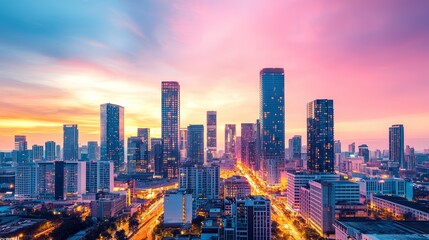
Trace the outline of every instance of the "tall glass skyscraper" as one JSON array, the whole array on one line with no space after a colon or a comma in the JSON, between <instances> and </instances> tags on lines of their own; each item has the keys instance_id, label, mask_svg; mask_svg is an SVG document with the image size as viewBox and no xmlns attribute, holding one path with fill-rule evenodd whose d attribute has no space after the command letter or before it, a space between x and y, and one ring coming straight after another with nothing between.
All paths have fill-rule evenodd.
<instances>
[{"instance_id":1,"label":"tall glass skyscraper","mask_svg":"<svg viewBox=\"0 0 429 240\"><path fill-rule=\"evenodd\" d=\"M290 159L301 159L301 152L302 144L301 137L300 135L296 135L289 139L289 145Z\"/></svg>"},{"instance_id":2,"label":"tall glass skyscraper","mask_svg":"<svg viewBox=\"0 0 429 240\"><path fill-rule=\"evenodd\" d=\"M179 142L180 114L180 86L178 82L172 81L166 81L162 83L162 128L163 150L163 173L164 177L173 178L178 178L178 164L180 159Z\"/></svg>"},{"instance_id":3,"label":"tall glass skyscraper","mask_svg":"<svg viewBox=\"0 0 429 240\"><path fill-rule=\"evenodd\" d=\"M310 172L326 172L330 173L334 172L334 164L335 160L334 147L334 115L333 100L323 99L317 99L307 104L307 167Z\"/></svg>"},{"instance_id":4,"label":"tall glass skyscraper","mask_svg":"<svg viewBox=\"0 0 429 240\"><path fill-rule=\"evenodd\" d=\"M151 143L150 132L150 128L138 128L137 136L141 138L142 138L143 143L141 151L141 159L149 165L150 165L150 159Z\"/></svg>"},{"instance_id":5,"label":"tall glass skyscraper","mask_svg":"<svg viewBox=\"0 0 429 240\"><path fill-rule=\"evenodd\" d=\"M251 164L249 156L250 156L249 151L249 143L253 143L256 139L255 134L256 136L256 124L254 123L242 123L241 126L241 162L245 164L249 167L251 167Z\"/></svg>"},{"instance_id":6,"label":"tall glass skyscraper","mask_svg":"<svg viewBox=\"0 0 429 240\"><path fill-rule=\"evenodd\" d=\"M68 161L78 161L78 152L79 148L78 143L78 125L76 124L65 124L63 127L63 160Z\"/></svg>"},{"instance_id":7,"label":"tall glass skyscraper","mask_svg":"<svg viewBox=\"0 0 429 240\"><path fill-rule=\"evenodd\" d=\"M396 125L392 125L389 129L389 159L391 162L395 162L399 163L400 168L404 168L404 128L402 124L398 124Z\"/></svg>"},{"instance_id":8,"label":"tall glass skyscraper","mask_svg":"<svg viewBox=\"0 0 429 240\"><path fill-rule=\"evenodd\" d=\"M187 151L188 161L193 163L200 164L204 164L204 126L202 125L189 125L187 129L188 129Z\"/></svg>"},{"instance_id":9,"label":"tall glass skyscraper","mask_svg":"<svg viewBox=\"0 0 429 240\"><path fill-rule=\"evenodd\" d=\"M208 158L210 159L214 157L216 152L217 152L217 112L215 111L207 111L207 140Z\"/></svg>"},{"instance_id":10,"label":"tall glass skyscraper","mask_svg":"<svg viewBox=\"0 0 429 240\"><path fill-rule=\"evenodd\" d=\"M109 103L107 103L100 106L100 148L100 161L112 161L114 164L114 170L117 172L124 170L124 108L121 106Z\"/></svg>"},{"instance_id":11,"label":"tall glass skyscraper","mask_svg":"<svg viewBox=\"0 0 429 240\"><path fill-rule=\"evenodd\" d=\"M235 157L236 153L235 154L236 144L236 125L234 124L225 124L225 154L228 154L232 156L233 157Z\"/></svg>"},{"instance_id":12,"label":"tall glass skyscraper","mask_svg":"<svg viewBox=\"0 0 429 240\"><path fill-rule=\"evenodd\" d=\"M260 71L260 113L259 111L261 142L261 155L263 162L264 170L269 159L275 159L280 161L284 161L285 137L285 100L284 77L284 68L265 68Z\"/></svg>"}]
</instances>

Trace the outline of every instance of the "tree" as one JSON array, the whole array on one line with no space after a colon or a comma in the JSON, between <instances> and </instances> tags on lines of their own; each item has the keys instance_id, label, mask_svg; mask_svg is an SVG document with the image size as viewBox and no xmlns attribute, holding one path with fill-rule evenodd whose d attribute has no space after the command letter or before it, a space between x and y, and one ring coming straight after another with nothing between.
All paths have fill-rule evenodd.
<instances>
[{"instance_id":1,"label":"tree","mask_svg":"<svg viewBox=\"0 0 429 240\"><path fill-rule=\"evenodd\" d=\"M119 230L121 231L117 231L115 234L115 238L118 240L126 240L128 239L124 230Z\"/></svg>"}]
</instances>

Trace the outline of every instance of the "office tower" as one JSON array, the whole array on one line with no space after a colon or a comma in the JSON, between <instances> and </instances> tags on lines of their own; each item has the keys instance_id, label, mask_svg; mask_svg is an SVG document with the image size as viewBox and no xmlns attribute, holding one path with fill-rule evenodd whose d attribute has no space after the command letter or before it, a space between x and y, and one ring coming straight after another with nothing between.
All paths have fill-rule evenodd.
<instances>
[{"instance_id":1,"label":"office tower","mask_svg":"<svg viewBox=\"0 0 429 240\"><path fill-rule=\"evenodd\" d=\"M55 194L54 198L57 200L77 200L79 196L86 193L86 162L70 161L55 161Z\"/></svg>"},{"instance_id":2,"label":"office tower","mask_svg":"<svg viewBox=\"0 0 429 240\"><path fill-rule=\"evenodd\" d=\"M254 171L259 171L261 168L261 156L260 158L261 152L262 141L261 136L262 138L261 130L261 126L260 121L258 118L256 121L256 138L255 142L256 148L256 159L253 168Z\"/></svg>"},{"instance_id":3,"label":"office tower","mask_svg":"<svg viewBox=\"0 0 429 240\"><path fill-rule=\"evenodd\" d=\"M162 128L163 150L163 172L164 177L173 178L178 178L178 166L180 158L179 145L180 112L180 86L178 82L168 81L170 82L162 82Z\"/></svg>"},{"instance_id":4,"label":"office tower","mask_svg":"<svg viewBox=\"0 0 429 240\"><path fill-rule=\"evenodd\" d=\"M224 185L224 190L223 188L224 194L224 198L238 198L238 199L247 197L247 196L251 195L251 189L250 185L244 177L238 176L233 176L233 177L226 179Z\"/></svg>"},{"instance_id":5,"label":"office tower","mask_svg":"<svg viewBox=\"0 0 429 240\"><path fill-rule=\"evenodd\" d=\"M334 143L334 153L337 154L335 153L340 153L342 152L341 145L341 141L339 140L335 140Z\"/></svg>"},{"instance_id":6,"label":"office tower","mask_svg":"<svg viewBox=\"0 0 429 240\"><path fill-rule=\"evenodd\" d=\"M142 144L141 155L142 153L141 157L142 159L145 163L147 162L146 166L147 165L146 169L150 168L150 159L151 143L150 132L150 128L138 128L138 132L137 136L142 138L143 146Z\"/></svg>"},{"instance_id":7,"label":"office tower","mask_svg":"<svg viewBox=\"0 0 429 240\"><path fill-rule=\"evenodd\" d=\"M163 146L162 139L160 138L151 138L151 150L152 148L151 155L151 161L153 162L155 175L160 176L163 174L163 167L162 169L163 163Z\"/></svg>"},{"instance_id":8,"label":"office tower","mask_svg":"<svg viewBox=\"0 0 429 240\"><path fill-rule=\"evenodd\" d=\"M365 144L361 144L363 145L358 146L359 151L359 155L357 156L362 156L364 158L364 162L367 163L369 161L370 157L370 153L367 145Z\"/></svg>"},{"instance_id":9,"label":"office tower","mask_svg":"<svg viewBox=\"0 0 429 240\"><path fill-rule=\"evenodd\" d=\"M231 156L231 157L235 157L236 153L235 154L236 146L236 125L234 124L225 124L225 154Z\"/></svg>"},{"instance_id":10,"label":"office tower","mask_svg":"<svg viewBox=\"0 0 429 240\"><path fill-rule=\"evenodd\" d=\"M79 160L82 161L88 161L88 145L81 145L83 146L79 147Z\"/></svg>"},{"instance_id":11,"label":"office tower","mask_svg":"<svg viewBox=\"0 0 429 240\"><path fill-rule=\"evenodd\" d=\"M416 157L414 147L411 147L407 145L405 150L405 154L404 161L405 159L404 167L405 169L410 170L415 170L416 164Z\"/></svg>"},{"instance_id":12,"label":"office tower","mask_svg":"<svg viewBox=\"0 0 429 240\"><path fill-rule=\"evenodd\" d=\"M38 167L37 176L38 174L38 188L39 198L45 200L50 200L54 199L55 195L55 165L53 161L48 161L44 162L39 162L37 163Z\"/></svg>"},{"instance_id":13,"label":"office tower","mask_svg":"<svg viewBox=\"0 0 429 240\"><path fill-rule=\"evenodd\" d=\"M100 146L101 144L100 153L100 161L114 161L114 168L116 172L124 171L124 108L121 106L109 103L100 105Z\"/></svg>"},{"instance_id":14,"label":"office tower","mask_svg":"<svg viewBox=\"0 0 429 240\"><path fill-rule=\"evenodd\" d=\"M99 159L99 149L98 142L96 141L88 141L88 160L91 161L95 161Z\"/></svg>"},{"instance_id":15,"label":"office tower","mask_svg":"<svg viewBox=\"0 0 429 240\"><path fill-rule=\"evenodd\" d=\"M16 166L15 179L15 200L29 200L38 198L38 186L37 181L38 183L37 174L37 164L31 163L24 163Z\"/></svg>"},{"instance_id":16,"label":"office tower","mask_svg":"<svg viewBox=\"0 0 429 240\"><path fill-rule=\"evenodd\" d=\"M258 171L259 169L259 160L256 141L249 141L247 147L247 155L250 166L253 170Z\"/></svg>"},{"instance_id":17,"label":"office tower","mask_svg":"<svg viewBox=\"0 0 429 240\"><path fill-rule=\"evenodd\" d=\"M235 220L236 232L235 240L271 240L271 207L270 201L263 196L250 196L243 199L239 199L233 203L233 219Z\"/></svg>"},{"instance_id":18,"label":"office tower","mask_svg":"<svg viewBox=\"0 0 429 240\"><path fill-rule=\"evenodd\" d=\"M86 164L86 191L90 193L107 192L113 192L114 184L114 167L113 162L107 161L87 161Z\"/></svg>"},{"instance_id":19,"label":"office tower","mask_svg":"<svg viewBox=\"0 0 429 240\"><path fill-rule=\"evenodd\" d=\"M333 100L323 99L317 99L307 104L307 167L310 172L334 172L334 115Z\"/></svg>"},{"instance_id":20,"label":"office tower","mask_svg":"<svg viewBox=\"0 0 429 240\"><path fill-rule=\"evenodd\" d=\"M78 141L78 125L74 124L65 124L63 127L63 160L70 161L78 161L78 148L79 150Z\"/></svg>"},{"instance_id":21,"label":"office tower","mask_svg":"<svg viewBox=\"0 0 429 240\"><path fill-rule=\"evenodd\" d=\"M55 149L56 148L55 154L56 160L61 160L62 158L62 152L61 145L56 145Z\"/></svg>"},{"instance_id":22,"label":"office tower","mask_svg":"<svg viewBox=\"0 0 429 240\"><path fill-rule=\"evenodd\" d=\"M53 141L49 141L45 142L45 160L48 161L54 161L56 158L56 143Z\"/></svg>"},{"instance_id":23,"label":"office tower","mask_svg":"<svg viewBox=\"0 0 429 240\"><path fill-rule=\"evenodd\" d=\"M371 195L387 195L406 198L407 200L412 201L413 199L413 182L409 180L405 180L400 178L381 178L378 177L374 178L364 178L359 181L360 196L364 198L368 202L369 202Z\"/></svg>"},{"instance_id":24,"label":"office tower","mask_svg":"<svg viewBox=\"0 0 429 240\"><path fill-rule=\"evenodd\" d=\"M404 128L402 124L397 124L399 125L392 125L389 129L389 159L391 162L395 162L399 163L399 168L404 168Z\"/></svg>"},{"instance_id":25,"label":"office tower","mask_svg":"<svg viewBox=\"0 0 429 240\"><path fill-rule=\"evenodd\" d=\"M241 162L245 164L250 167L251 165L249 153L249 143L251 142L255 142L256 138L256 124L252 123L242 123L241 126Z\"/></svg>"},{"instance_id":26,"label":"office tower","mask_svg":"<svg viewBox=\"0 0 429 240\"><path fill-rule=\"evenodd\" d=\"M348 150L349 154L350 154L354 155L356 151L355 148L355 142L352 143L348 145Z\"/></svg>"},{"instance_id":27,"label":"office tower","mask_svg":"<svg viewBox=\"0 0 429 240\"><path fill-rule=\"evenodd\" d=\"M195 200L202 199L218 199L219 195L220 169L218 165L213 164L205 166L199 165L189 164L185 164L180 168L179 181L179 189L185 190L189 190L192 194Z\"/></svg>"},{"instance_id":28,"label":"office tower","mask_svg":"<svg viewBox=\"0 0 429 240\"><path fill-rule=\"evenodd\" d=\"M188 132L187 128L185 128L179 130L179 142L180 158L180 162L185 162L187 158L187 146Z\"/></svg>"},{"instance_id":29,"label":"office tower","mask_svg":"<svg viewBox=\"0 0 429 240\"><path fill-rule=\"evenodd\" d=\"M133 136L135 137L129 137L127 143L127 155L128 169L128 173L133 174L140 171L143 166L142 162L142 153L141 151L143 147L143 138ZM145 167L146 170L148 166L148 162L146 162Z\"/></svg>"},{"instance_id":30,"label":"office tower","mask_svg":"<svg viewBox=\"0 0 429 240\"><path fill-rule=\"evenodd\" d=\"M43 155L44 151L43 146L39 145L33 145L32 148L32 157L33 161L42 161L43 159Z\"/></svg>"},{"instance_id":31,"label":"office tower","mask_svg":"<svg viewBox=\"0 0 429 240\"><path fill-rule=\"evenodd\" d=\"M284 79L284 68L265 68L260 71L260 101L259 116L261 127L261 156L263 159L265 165L267 164L269 159L278 159L281 163L284 159L285 139L285 102Z\"/></svg>"},{"instance_id":32,"label":"office tower","mask_svg":"<svg viewBox=\"0 0 429 240\"><path fill-rule=\"evenodd\" d=\"M287 192L287 203L289 207L295 210L300 210L300 188L308 185L309 181L317 179L332 180L339 180L339 175L328 173L315 173L303 172L289 171L286 173L287 177L287 185L288 183Z\"/></svg>"},{"instance_id":33,"label":"office tower","mask_svg":"<svg viewBox=\"0 0 429 240\"><path fill-rule=\"evenodd\" d=\"M301 155L302 145L301 137L300 135L296 135L289 140L289 144L290 158L293 159L301 159Z\"/></svg>"},{"instance_id":34,"label":"office tower","mask_svg":"<svg viewBox=\"0 0 429 240\"><path fill-rule=\"evenodd\" d=\"M310 188L310 201L309 205L310 207L309 222L321 235L328 236L329 234L334 233L334 229L333 224L335 220L336 208L337 205L342 205L344 209L352 205L354 209L359 203L360 198L359 185L355 182L339 180L340 181L332 181L314 180L309 182Z\"/></svg>"},{"instance_id":35,"label":"office tower","mask_svg":"<svg viewBox=\"0 0 429 240\"><path fill-rule=\"evenodd\" d=\"M208 159L210 160L214 157L215 157L217 150L217 112L215 111L207 111L207 143L208 155Z\"/></svg>"},{"instance_id":36,"label":"office tower","mask_svg":"<svg viewBox=\"0 0 429 240\"><path fill-rule=\"evenodd\" d=\"M192 216L193 204L192 195L186 191L175 189L171 189L166 192L164 199L164 224L190 224L192 220Z\"/></svg>"},{"instance_id":37,"label":"office tower","mask_svg":"<svg viewBox=\"0 0 429 240\"><path fill-rule=\"evenodd\" d=\"M204 164L204 126L202 125L189 125L187 129L188 134L187 147L187 158L189 162L197 164Z\"/></svg>"}]
</instances>

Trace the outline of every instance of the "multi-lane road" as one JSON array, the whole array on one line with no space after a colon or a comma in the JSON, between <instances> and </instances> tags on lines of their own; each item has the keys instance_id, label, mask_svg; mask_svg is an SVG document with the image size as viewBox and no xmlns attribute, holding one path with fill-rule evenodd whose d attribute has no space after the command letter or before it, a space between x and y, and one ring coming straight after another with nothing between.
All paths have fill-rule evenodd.
<instances>
[{"instance_id":1,"label":"multi-lane road","mask_svg":"<svg viewBox=\"0 0 429 240\"><path fill-rule=\"evenodd\" d=\"M272 220L276 220L279 225L279 228L283 233L288 234L297 240L302 238L301 236L295 228L292 222L288 221L286 211L282 203L277 200L270 192L269 187L261 182L252 172L252 171L243 165L238 161L237 164L237 169L238 169L237 173L245 177L248 181L251 187L252 195L263 195L271 201L272 211Z\"/></svg>"},{"instance_id":2,"label":"multi-lane road","mask_svg":"<svg viewBox=\"0 0 429 240\"><path fill-rule=\"evenodd\" d=\"M158 219L163 213L163 198L159 198L158 200L151 205L147 211L145 211L141 217L140 221L141 223L137 232L130 237L130 240L141 240L143 239L152 240L152 233L154 229L158 223Z\"/></svg>"}]
</instances>

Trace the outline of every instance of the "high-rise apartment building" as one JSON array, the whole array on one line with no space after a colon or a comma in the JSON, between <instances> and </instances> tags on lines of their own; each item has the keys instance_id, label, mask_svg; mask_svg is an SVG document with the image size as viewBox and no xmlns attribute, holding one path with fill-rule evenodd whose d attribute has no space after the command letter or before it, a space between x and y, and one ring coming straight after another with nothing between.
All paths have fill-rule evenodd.
<instances>
[{"instance_id":1,"label":"high-rise apartment building","mask_svg":"<svg viewBox=\"0 0 429 240\"><path fill-rule=\"evenodd\" d=\"M341 141L339 140L335 140L334 143L334 152L335 154L340 153L342 152L341 143Z\"/></svg>"},{"instance_id":2,"label":"high-rise apartment building","mask_svg":"<svg viewBox=\"0 0 429 240\"><path fill-rule=\"evenodd\" d=\"M234 124L225 124L225 154L232 156L230 157L235 157L236 153L236 125Z\"/></svg>"},{"instance_id":3,"label":"high-rise apartment building","mask_svg":"<svg viewBox=\"0 0 429 240\"><path fill-rule=\"evenodd\" d=\"M37 171L38 165L33 163L24 163L16 166L15 179L15 199L20 200L29 200L38 198L38 180Z\"/></svg>"},{"instance_id":4,"label":"high-rise apartment building","mask_svg":"<svg viewBox=\"0 0 429 240\"><path fill-rule=\"evenodd\" d=\"M251 239L256 240L271 240L271 204L269 200L262 196L250 196L243 199L239 199L234 202L232 206L233 218L235 220L236 232L235 240L247 240Z\"/></svg>"},{"instance_id":5,"label":"high-rise apartment building","mask_svg":"<svg viewBox=\"0 0 429 240\"><path fill-rule=\"evenodd\" d=\"M207 111L207 124L206 122L207 128L207 140L208 158L209 160L216 156L217 148L217 112L215 111Z\"/></svg>"},{"instance_id":6,"label":"high-rise apartment building","mask_svg":"<svg viewBox=\"0 0 429 240\"><path fill-rule=\"evenodd\" d=\"M100 105L100 161L112 161L114 164L115 171L119 172L124 170L124 128L124 107L114 104L108 103Z\"/></svg>"},{"instance_id":7,"label":"high-rise apartment building","mask_svg":"<svg viewBox=\"0 0 429 240\"><path fill-rule=\"evenodd\" d=\"M78 125L74 124L65 124L63 127L63 160L68 161L78 161L78 152L79 148L78 141L79 137L78 130Z\"/></svg>"},{"instance_id":8,"label":"high-rise apartment building","mask_svg":"<svg viewBox=\"0 0 429 240\"><path fill-rule=\"evenodd\" d=\"M188 129L186 128L184 128L179 130L179 142L180 158L180 162L185 162L187 158L187 147L188 133Z\"/></svg>"},{"instance_id":9,"label":"high-rise apartment building","mask_svg":"<svg viewBox=\"0 0 429 240\"><path fill-rule=\"evenodd\" d=\"M114 184L114 167L113 162L107 161L87 161L86 164L86 191L90 193L97 193L101 191L104 192L113 192Z\"/></svg>"},{"instance_id":10,"label":"high-rise apartment building","mask_svg":"<svg viewBox=\"0 0 429 240\"><path fill-rule=\"evenodd\" d=\"M396 125L392 125L389 129L389 160L392 162L396 162L398 163L400 168L404 168L404 127L401 123Z\"/></svg>"},{"instance_id":11,"label":"high-rise apartment building","mask_svg":"<svg viewBox=\"0 0 429 240\"><path fill-rule=\"evenodd\" d=\"M335 160L334 149L334 115L333 100L323 99L317 99L307 104L307 167L310 172L334 172L334 164Z\"/></svg>"},{"instance_id":12,"label":"high-rise apartment building","mask_svg":"<svg viewBox=\"0 0 429 240\"><path fill-rule=\"evenodd\" d=\"M171 81L162 82L162 126L163 152L163 173L164 177L173 178L178 178L178 167L180 158L179 145L180 112L180 86L178 82Z\"/></svg>"},{"instance_id":13,"label":"high-rise apartment building","mask_svg":"<svg viewBox=\"0 0 429 240\"><path fill-rule=\"evenodd\" d=\"M196 164L204 164L204 127L203 125L189 125L187 129L188 134L187 147L187 158L189 162Z\"/></svg>"}]
</instances>

